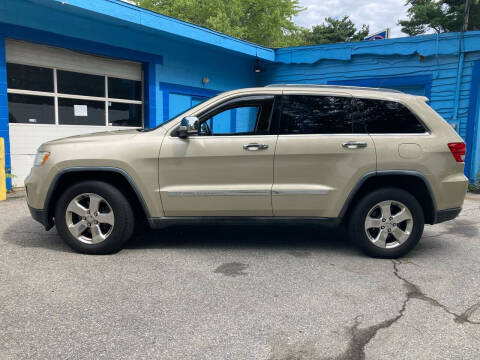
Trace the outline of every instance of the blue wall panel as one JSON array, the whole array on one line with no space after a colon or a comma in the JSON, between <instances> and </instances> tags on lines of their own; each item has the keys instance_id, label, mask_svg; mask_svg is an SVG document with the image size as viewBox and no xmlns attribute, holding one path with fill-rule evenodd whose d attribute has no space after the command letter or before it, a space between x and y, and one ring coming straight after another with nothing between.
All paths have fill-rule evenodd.
<instances>
[{"instance_id":1,"label":"blue wall panel","mask_svg":"<svg viewBox=\"0 0 480 360\"><path fill-rule=\"evenodd\" d=\"M0 33L0 137L3 137L5 142L5 167L8 174L10 171L11 164L10 153L9 130L8 110L7 97L7 86L6 69L5 46L5 39ZM11 179L7 179L7 189L11 189Z\"/></svg>"},{"instance_id":2,"label":"blue wall panel","mask_svg":"<svg viewBox=\"0 0 480 360\"><path fill-rule=\"evenodd\" d=\"M346 80L329 80L327 84L368 87L388 88L403 91L415 95L425 96L430 99L431 95L432 79L432 75L420 75L416 76L405 76L381 77L377 77L365 79L361 78Z\"/></svg>"},{"instance_id":3,"label":"blue wall panel","mask_svg":"<svg viewBox=\"0 0 480 360\"><path fill-rule=\"evenodd\" d=\"M471 165L470 169L467 169L467 174L472 182L479 180L480 174L480 136L479 132L480 126L480 60L475 61L472 69L472 73L470 85L470 97L466 135L466 140L468 152L466 158L466 163Z\"/></svg>"}]
</instances>

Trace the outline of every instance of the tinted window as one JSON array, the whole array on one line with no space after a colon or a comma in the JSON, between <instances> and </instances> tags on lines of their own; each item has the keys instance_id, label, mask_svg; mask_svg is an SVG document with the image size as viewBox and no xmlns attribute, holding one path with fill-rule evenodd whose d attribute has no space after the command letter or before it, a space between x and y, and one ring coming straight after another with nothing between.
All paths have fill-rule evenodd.
<instances>
[{"instance_id":1,"label":"tinted window","mask_svg":"<svg viewBox=\"0 0 480 360\"><path fill-rule=\"evenodd\" d=\"M369 133L424 133L426 130L422 123L411 112L407 107L397 102L371 99L358 99L357 101L359 110L364 114L366 127Z\"/></svg>"},{"instance_id":2,"label":"tinted window","mask_svg":"<svg viewBox=\"0 0 480 360\"><path fill-rule=\"evenodd\" d=\"M76 125L98 125L105 126L105 102L101 101L96 101L73 99L58 98L59 116L59 124Z\"/></svg>"},{"instance_id":3,"label":"tinted window","mask_svg":"<svg viewBox=\"0 0 480 360\"><path fill-rule=\"evenodd\" d=\"M37 96L14 94L8 94L9 123L20 123L43 124L55 124L54 103L54 97Z\"/></svg>"},{"instance_id":4,"label":"tinted window","mask_svg":"<svg viewBox=\"0 0 480 360\"><path fill-rule=\"evenodd\" d=\"M108 96L111 98L123 99L134 100L141 100L141 82L139 81L130 80L117 78L113 78L109 77L108 80Z\"/></svg>"},{"instance_id":5,"label":"tinted window","mask_svg":"<svg viewBox=\"0 0 480 360\"><path fill-rule=\"evenodd\" d=\"M109 104L109 125L116 126L123 126L142 127L142 106L138 104L115 103L113 102Z\"/></svg>"},{"instance_id":6,"label":"tinted window","mask_svg":"<svg viewBox=\"0 0 480 360\"><path fill-rule=\"evenodd\" d=\"M281 125L280 134L337 134L359 132L355 129L358 116L355 116L351 98L347 97L321 96L303 95L289 95L283 97L282 106Z\"/></svg>"},{"instance_id":7,"label":"tinted window","mask_svg":"<svg viewBox=\"0 0 480 360\"><path fill-rule=\"evenodd\" d=\"M7 65L7 87L11 89L18 89L35 91L54 92L53 77L53 70L45 68L9 63Z\"/></svg>"},{"instance_id":8,"label":"tinted window","mask_svg":"<svg viewBox=\"0 0 480 360\"><path fill-rule=\"evenodd\" d=\"M57 73L57 85L59 93L99 97L105 97L105 77L102 76L86 74L74 72L58 70Z\"/></svg>"}]
</instances>

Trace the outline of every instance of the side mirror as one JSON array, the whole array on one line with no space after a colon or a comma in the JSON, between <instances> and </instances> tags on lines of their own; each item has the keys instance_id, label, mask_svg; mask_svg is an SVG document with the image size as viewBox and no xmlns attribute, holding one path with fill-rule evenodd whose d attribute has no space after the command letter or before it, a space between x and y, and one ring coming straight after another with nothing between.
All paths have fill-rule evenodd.
<instances>
[{"instance_id":1,"label":"side mirror","mask_svg":"<svg viewBox=\"0 0 480 360\"><path fill-rule=\"evenodd\" d=\"M177 135L181 138L186 138L191 135L197 135L199 130L198 127L199 121L197 117L195 116L187 116L182 119L182 120L177 130Z\"/></svg>"}]
</instances>

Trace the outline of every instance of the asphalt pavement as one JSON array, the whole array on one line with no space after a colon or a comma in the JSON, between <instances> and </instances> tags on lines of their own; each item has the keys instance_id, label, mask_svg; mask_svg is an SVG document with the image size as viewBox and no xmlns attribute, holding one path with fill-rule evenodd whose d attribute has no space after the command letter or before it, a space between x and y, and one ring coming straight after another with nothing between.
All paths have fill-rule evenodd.
<instances>
[{"instance_id":1,"label":"asphalt pavement","mask_svg":"<svg viewBox=\"0 0 480 360\"><path fill-rule=\"evenodd\" d=\"M480 195L469 194L460 217L454 221L427 227L418 247L406 257L393 261L368 258L349 244L342 231L322 229L315 226L175 227L136 236L123 251L111 256L92 256L76 254L65 245L54 229L48 232L30 218L23 194L19 193L0 203L0 359L232 359L306 360L315 359L480 359Z\"/></svg>"}]
</instances>

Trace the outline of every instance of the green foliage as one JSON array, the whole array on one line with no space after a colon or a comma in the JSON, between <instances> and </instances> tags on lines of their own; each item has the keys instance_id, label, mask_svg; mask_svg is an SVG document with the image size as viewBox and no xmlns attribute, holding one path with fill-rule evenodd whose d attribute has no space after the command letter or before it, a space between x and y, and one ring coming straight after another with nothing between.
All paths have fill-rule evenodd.
<instances>
[{"instance_id":1,"label":"green foliage","mask_svg":"<svg viewBox=\"0 0 480 360\"><path fill-rule=\"evenodd\" d=\"M298 0L136 0L137 5L170 16L224 33L235 37L269 47L275 47L296 46L361 40L368 35L368 26L363 25L359 32L347 15L341 19L326 18L324 24L315 26L311 29L307 29L296 26L293 21L293 17L302 11Z\"/></svg>"},{"instance_id":2,"label":"green foliage","mask_svg":"<svg viewBox=\"0 0 480 360\"><path fill-rule=\"evenodd\" d=\"M468 185L468 189L470 192L479 193L480 193L480 171L477 175L477 176L474 183L469 183Z\"/></svg>"},{"instance_id":3,"label":"green foliage","mask_svg":"<svg viewBox=\"0 0 480 360\"><path fill-rule=\"evenodd\" d=\"M293 23L293 16L297 15L302 9L299 5L298 0L136 0L139 6L170 16L224 33L238 38L268 46L277 47L283 46L289 41L285 38L299 31L298 27Z\"/></svg>"},{"instance_id":4,"label":"green foliage","mask_svg":"<svg viewBox=\"0 0 480 360\"><path fill-rule=\"evenodd\" d=\"M336 19L329 17L325 18L325 23L320 25L315 26L310 30L305 33L306 44L313 44L336 43L341 42L362 41L369 33L369 29L368 25L363 25L361 29L357 30L354 23L350 20L348 16L345 16L340 19Z\"/></svg>"},{"instance_id":5,"label":"green foliage","mask_svg":"<svg viewBox=\"0 0 480 360\"><path fill-rule=\"evenodd\" d=\"M11 173L11 169L9 168L5 168L5 170L6 178L9 179L9 178L12 179L16 177L16 175L12 174Z\"/></svg>"},{"instance_id":6,"label":"green foliage","mask_svg":"<svg viewBox=\"0 0 480 360\"><path fill-rule=\"evenodd\" d=\"M465 0L407 0L405 5L410 6L407 12L408 20L401 20L397 23L402 26L402 32L412 36L422 34L431 29L438 33L446 32L461 31L463 26L465 6ZM468 30L480 30L480 4L479 0L470 0L470 9L468 26Z\"/></svg>"}]
</instances>

